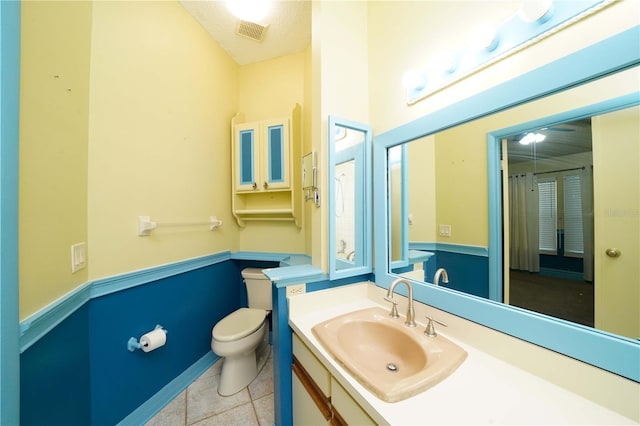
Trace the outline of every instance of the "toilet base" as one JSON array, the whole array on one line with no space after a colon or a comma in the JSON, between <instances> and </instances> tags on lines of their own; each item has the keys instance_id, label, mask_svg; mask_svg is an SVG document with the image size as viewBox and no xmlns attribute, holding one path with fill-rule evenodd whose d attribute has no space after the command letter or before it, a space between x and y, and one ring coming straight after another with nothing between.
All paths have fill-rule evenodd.
<instances>
[{"instance_id":1,"label":"toilet base","mask_svg":"<svg viewBox=\"0 0 640 426\"><path fill-rule=\"evenodd\" d=\"M253 351L239 355L224 358L218 388L218 393L222 396L230 396L240 391L250 384L257 376L267 361L271 348L268 341L269 339L267 331L259 346Z\"/></svg>"}]
</instances>

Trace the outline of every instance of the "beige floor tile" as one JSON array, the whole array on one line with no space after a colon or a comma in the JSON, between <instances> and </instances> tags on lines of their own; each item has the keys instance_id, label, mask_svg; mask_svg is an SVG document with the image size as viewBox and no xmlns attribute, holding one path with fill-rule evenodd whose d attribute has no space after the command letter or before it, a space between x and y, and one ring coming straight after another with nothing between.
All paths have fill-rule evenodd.
<instances>
[{"instance_id":1,"label":"beige floor tile","mask_svg":"<svg viewBox=\"0 0 640 426\"><path fill-rule=\"evenodd\" d=\"M161 411L148 422L147 422L145 426L184 426L186 421L186 391L183 391L171 402L164 407Z\"/></svg>"},{"instance_id":2,"label":"beige floor tile","mask_svg":"<svg viewBox=\"0 0 640 426\"><path fill-rule=\"evenodd\" d=\"M253 426L259 426L253 407L251 403L247 403L213 416L207 418L193 425L194 426Z\"/></svg>"},{"instance_id":3,"label":"beige floor tile","mask_svg":"<svg viewBox=\"0 0 640 426\"><path fill-rule=\"evenodd\" d=\"M253 402L254 407L258 420L260 426L272 426L274 423L274 395L275 394L271 393L259 399L254 399Z\"/></svg>"},{"instance_id":4,"label":"beige floor tile","mask_svg":"<svg viewBox=\"0 0 640 426\"><path fill-rule=\"evenodd\" d=\"M221 358L145 425L147 426L206 426L213 425L272 426L274 421L273 368L273 362L271 354L257 378L246 388L234 395L226 397L220 396L217 391L223 361Z\"/></svg>"},{"instance_id":5,"label":"beige floor tile","mask_svg":"<svg viewBox=\"0 0 640 426\"><path fill-rule=\"evenodd\" d=\"M250 402L249 392L246 388L234 395L226 397L220 396L217 391L220 374L215 374L215 371L210 370L205 373L187 388L187 424L191 424L205 418L218 414L246 403Z\"/></svg>"},{"instance_id":6,"label":"beige floor tile","mask_svg":"<svg viewBox=\"0 0 640 426\"><path fill-rule=\"evenodd\" d=\"M273 364L272 357L269 357L264 366L257 377L248 386L252 401L258 399L270 393L273 393Z\"/></svg>"}]
</instances>

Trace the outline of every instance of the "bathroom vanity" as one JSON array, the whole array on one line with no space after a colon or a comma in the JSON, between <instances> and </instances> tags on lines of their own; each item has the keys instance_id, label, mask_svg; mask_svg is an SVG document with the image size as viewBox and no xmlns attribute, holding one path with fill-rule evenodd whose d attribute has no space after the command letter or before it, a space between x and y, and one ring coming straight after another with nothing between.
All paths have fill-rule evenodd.
<instances>
[{"instance_id":1,"label":"bathroom vanity","mask_svg":"<svg viewBox=\"0 0 640 426\"><path fill-rule=\"evenodd\" d=\"M542 349L421 303L415 305L418 328L424 330L426 314L448 324L448 328L436 324L437 332L464 349L469 354L459 367L443 380L432 387L414 396L393 403L385 402L374 395L337 362L311 331L314 326L329 319L351 312L374 307L390 308L383 298L386 292L372 283L360 283L291 297L289 323L293 330L294 373L293 378L293 402L294 424L306 419L295 417L316 412L315 422L326 423L337 412L338 425L342 419L348 424L509 424L637 424L635 421L548 381L505 360L501 353L517 356L523 348L517 345L529 345L524 351L530 351L539 362L549 362ZM406 307L406 301L402 300L397 307L402 317ZM310 377L300 379L300 365ZM310 378L312 387L301 384ZM316 394L310 391L315 383Z\"/></svg>"}]
</instances>

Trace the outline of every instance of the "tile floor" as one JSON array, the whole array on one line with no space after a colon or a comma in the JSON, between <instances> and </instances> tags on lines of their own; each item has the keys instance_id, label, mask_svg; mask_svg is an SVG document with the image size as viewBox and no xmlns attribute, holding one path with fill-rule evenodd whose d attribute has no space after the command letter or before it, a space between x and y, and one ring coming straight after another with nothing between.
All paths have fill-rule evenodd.
<instances>
[{"instance_id":1,"label":"tile floor","mask_svg":"<svg viewBox=\"0 0 640 426\"><path fill-rule=\"evenodd\" d=\"M146 424L146 426L198 426L221 425L269 426L274 425L273 362L271 354L258 377L243 390L229 397L222 397L217 392L218 381L220 377L220 371L223 359L220 359Z\"/></svg>"}]
</instances>

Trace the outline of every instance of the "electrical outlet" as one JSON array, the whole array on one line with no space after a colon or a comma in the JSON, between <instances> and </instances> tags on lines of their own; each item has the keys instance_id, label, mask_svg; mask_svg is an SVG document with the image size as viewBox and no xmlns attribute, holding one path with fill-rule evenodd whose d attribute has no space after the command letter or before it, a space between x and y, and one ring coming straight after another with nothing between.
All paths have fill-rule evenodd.
<instances>
[{"instance_id":1,"label":"electrical outlet","mask_svg":"<svg viewBox=\"0 0 640 426\"><path fill-rule=\"evenodd\" d=\"M299 284L287 286L286 289L286 297L288 298L295 295L304 294L306 291L306 284L302 283L304 284Z\"/></svg>"},{"instance_id":2,"label":"electrical outlet","mask_svg":"<svg viewBox=\"0 0 640 426\"><path fill-rule=\"evenodd\" d=\"M83 242L71 245L71 268L72 274L86 267L86 244Z\"/></svg>"},{"instance_id":3,"label":"electrical outlet","mask_svg":"<svg viewBox=\"0 0 640 426\"><path fill-rule=\"evenodd\" d=\"M445 225L441 224L440 226L439 224L439 234L440 236L449 237L451 236L451 225Z\"/></svg>"}]
</instances>

